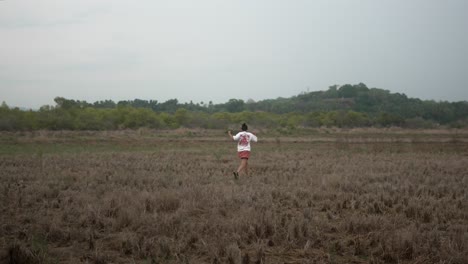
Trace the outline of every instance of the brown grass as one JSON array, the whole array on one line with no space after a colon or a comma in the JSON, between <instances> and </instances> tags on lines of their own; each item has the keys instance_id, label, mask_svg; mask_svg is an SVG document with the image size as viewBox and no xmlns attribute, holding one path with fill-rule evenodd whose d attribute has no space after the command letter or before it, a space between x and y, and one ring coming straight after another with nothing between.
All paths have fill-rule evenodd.
<instances>
[{"instance_id":1,"label":"brown grass","mask_svg":"<svg viewBox=\"0 0 468 264\"><path fill-rule=\"evenodd\" d=\"M14 151L0 155L0 263L269 263L468 263L468 145L465 137L458 134L456 142L449 142L432 134L406 141L393 141L384 135L376 141L355 132L347 137L333 135L322 141L313 141L314 137L327 137L323 134L294 138L272 137L255 144L250 162L251 175L235 182L231 173L238 165L234 142L229 142L221 131L215 138L205 136L203 131L185 133L152 135L150 131L133 132L107 132L83 134L71 132L3 135L3 148L11 147ZM28 148L32 143L38 150L33 152ZM59 147L50 150L50 144Z\"/></svg>"}]
</instances>

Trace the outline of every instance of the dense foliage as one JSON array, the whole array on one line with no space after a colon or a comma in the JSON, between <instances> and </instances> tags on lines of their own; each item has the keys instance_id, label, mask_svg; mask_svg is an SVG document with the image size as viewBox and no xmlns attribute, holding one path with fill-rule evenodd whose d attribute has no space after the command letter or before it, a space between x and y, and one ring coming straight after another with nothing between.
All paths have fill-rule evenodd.
<instances>
[{"instance_id":1,"label":"dense foliage","mask_svg":"<svg viewBox=\"0 0 468 264\"><path fill-rule=\"evenodd\" d=\"M55 98L56 106L43 106L37 111L25 111L18 108L10 108L4 102L0 108L0 130L35 130L39 129L62 130L105 130L146 127L153 128L175 128L182 127L223 128L242 122L251 123L258 127L275 128L286 128L332 126L342 127L389 126L398 126L416 128L427 128L443 125L455 127L465 127L468 123L468 102L438 102L409 98L404 94L396 93L376 88L369 88L363 83L355 85L332 86L326 91L305 93L289 98L282 98L263 100L258 102L233 99L221 104L205 103L179 103L176 98L163 102L139 99L115 102L111 100L92 102L70 100L60 97Z\"/></svg>"}]
</instances>

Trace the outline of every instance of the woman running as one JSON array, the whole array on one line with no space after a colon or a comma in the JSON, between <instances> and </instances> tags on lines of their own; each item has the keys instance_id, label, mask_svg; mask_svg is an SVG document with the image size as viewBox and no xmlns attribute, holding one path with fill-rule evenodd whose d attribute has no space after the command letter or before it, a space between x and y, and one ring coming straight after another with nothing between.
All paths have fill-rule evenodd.
<instances>
[{"instance_id":1,"label":"woman running","mask_svg":"<svg viewBox=\"0 0 468 264\"><path fill-rule=\"evenodd\" d=\"M253 134L247 131L248 127L244 122L241 127L242 131L238 133L234 136L231 133L231 131L228 131L228 136L235 141L238 141L238 145L237 147L238 151L238 155L241 160L240 166L238 168L236 172L233 172L235 179L238 179L239 175L240 172L245 171L245 174L248 175L248 161L250 154L251 147L250 146L250 141L257 142L257 137Z\"/></svg>"}]
</instances>

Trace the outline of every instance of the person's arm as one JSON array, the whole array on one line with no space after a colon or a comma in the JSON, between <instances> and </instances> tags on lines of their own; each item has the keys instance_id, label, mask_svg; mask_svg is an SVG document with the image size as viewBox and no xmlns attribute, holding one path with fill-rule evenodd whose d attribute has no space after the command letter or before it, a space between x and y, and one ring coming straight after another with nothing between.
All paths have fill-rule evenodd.
<instances>
[{"instance_id":1,"label":"person's arm","mask_svg":"<svg viewBox=\"0 0 468 264\"><path fill-rule=\"evenodd\" d=\"M229 129L228 134L231 140L232 139L233 141L233 135L232 135L230 130Z\"/></svg>"},{"instance_id":2,"label":"person's arm","mask_svg":"<svg viewBox=\"0 0 468 264\"><path fill-rule=\"evenodd\" d=\"M258 139L256 135L252 133L251 132L252 136L252 141L257 142L258 142Z\"/></svg>"}]
</instances>

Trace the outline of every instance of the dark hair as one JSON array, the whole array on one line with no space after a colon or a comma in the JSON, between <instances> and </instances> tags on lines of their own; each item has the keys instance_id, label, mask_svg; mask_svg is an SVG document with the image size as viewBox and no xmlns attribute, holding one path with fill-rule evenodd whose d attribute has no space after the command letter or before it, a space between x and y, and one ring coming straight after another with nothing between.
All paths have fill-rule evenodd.
<instances>
[{"instance_id":1,"label":"dark hair","mask_svg":"<svg viewBox=\"0 0 468 264\"><path fill-rule=\"evenodd\" d=\"M246 123L243 123L241 128L242 128L243 131L247 131L248 127Z\"/></svg>"}]
</instances>

